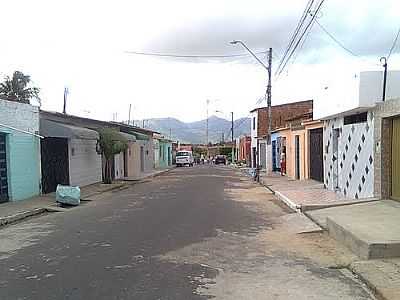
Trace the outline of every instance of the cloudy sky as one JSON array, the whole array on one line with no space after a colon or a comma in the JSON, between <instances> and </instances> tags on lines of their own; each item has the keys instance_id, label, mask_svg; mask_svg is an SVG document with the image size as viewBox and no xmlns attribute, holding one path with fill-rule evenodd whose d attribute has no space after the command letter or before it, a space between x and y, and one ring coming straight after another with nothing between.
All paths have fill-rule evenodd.
<instances>
[{"instance_id":1,"label":"cloudy sky","mask_svg":"<svg viewBox=\"0 0 400 300\"><path fill-rule=\"evenodd\" d=\"M205 119L206 99L211 99L210 114L217 110L226 111L217 115L228 118L229 111L234 111L236 117L244 117L264 95L267 77L266 71L250 57L235 59L174 59L130 54L129 51L192 55L220 55L245 53L243 49L229 44L232 39L244 40L253 51L262 52L272 46L274 53L273 65L276 67L308 0L253 0L241 1L229 0L177 1L125 1L23 0L19 1L2 1L1 33L0 54L0 75L5 76L17 69L31 75L35 84L41 88L43 109L62 111L64 85L70 89L68 113L108 120L116 113L118 120L127 120L129 104L133 106L133 118L138 119L157 117L175 117L185 121ZM296 54L295 59L278 79L273 78L273 104L318 98L324 87L350 81L361 70L381 70L379 58L388 54L400 25L398 14L400 7L396 0L367 1L325 0L317 20L344 45L359 56L351 55L339 47L316 24L302 47ZM389 69L400 69L400 40L389 61ZM352 86L343 84L342 92L349 92ZM341 104L328 103L334 108ZM265 60L265 55L260 53L260 58Z\"/></svg>"}]
</instances>

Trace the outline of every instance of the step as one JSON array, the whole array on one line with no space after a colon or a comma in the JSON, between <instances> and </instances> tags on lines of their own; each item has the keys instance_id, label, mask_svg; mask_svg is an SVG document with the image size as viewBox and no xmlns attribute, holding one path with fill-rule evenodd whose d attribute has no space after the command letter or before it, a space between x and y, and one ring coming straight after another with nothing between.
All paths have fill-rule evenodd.
<instances>
[{"instance_id":1,"label":"step","mask_svg":"<svg viewBox=\"0 0 400 300\"><path fill-rule=\"evenodd\" d=\"M329 234L334 238L349 248L362 259L391 258L396 257L400 257L400 203L390 200L377 201L338 208L327 216L326 223Z\"/></svg>"}]
</instances>

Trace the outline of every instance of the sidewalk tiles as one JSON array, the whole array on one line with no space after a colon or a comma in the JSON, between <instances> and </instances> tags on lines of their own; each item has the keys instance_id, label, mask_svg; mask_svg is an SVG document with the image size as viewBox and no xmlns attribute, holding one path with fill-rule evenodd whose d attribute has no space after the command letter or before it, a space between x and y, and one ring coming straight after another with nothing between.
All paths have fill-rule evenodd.
<instances>
[{"instance_id":1,"label":"sidewalk tiles","mask_svg":"<svg viewBox=\"0 0 400 300\"><path fill-rule=\"evenodd\" d=\"M304 212L305 211L337 206L343 205L347 205L377 200L373 198L363 199L358 199L356 200L345 197L338 193L325 189L323 184L314 180L294 180L287 177L276 174L269 176L263 175L261 174L260 182L275 193L278 198L292 208L292 209Z\"/></svg>"}]
</instances>

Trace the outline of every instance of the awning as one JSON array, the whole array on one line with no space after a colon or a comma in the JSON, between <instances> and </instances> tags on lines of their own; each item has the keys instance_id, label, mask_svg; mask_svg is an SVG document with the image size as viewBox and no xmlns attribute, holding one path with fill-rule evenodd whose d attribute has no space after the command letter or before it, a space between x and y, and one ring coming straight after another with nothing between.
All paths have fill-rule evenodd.
<instances>
[{"instance_id":1,"label":"awning","mask_svg":"<svg viewBox=\"0 0 400 300\"><path fill-rule=\"evenodd\" d=\"M40 119L40 134L45 137L69 138L79 139L92 140L98 140L99 136L98 132L85 128L57 122L44 119Z\"/></svg>"},{"instance_id":2,"label":"awning","mask_svg":"<svg viewBox=\"0 0 400 300\"><path fill-rule=\"evenodd\" d=\"M135 135L134 137L134 135L122 132L119 132L119 134L120 134L129 142L135 142L137 139Z\"/></svg>"}]
</instances>

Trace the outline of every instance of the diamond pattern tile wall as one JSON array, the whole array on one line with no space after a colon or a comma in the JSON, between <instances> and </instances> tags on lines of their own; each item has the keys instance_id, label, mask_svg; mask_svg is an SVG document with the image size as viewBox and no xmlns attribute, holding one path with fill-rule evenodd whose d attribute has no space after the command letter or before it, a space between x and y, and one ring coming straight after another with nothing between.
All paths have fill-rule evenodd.
<instances>
[{"instance_id":1,"label":"diamond pattern tile wall","mask_svg":"<svg viewBox=\"0 0 400 300\"><path fill-rule=\"evenodd\" d=\"M326 187L331 190L335 190L337 180L339 189L343 195L353 198L362 198L373 197L374 179L373 155L374 151L373 128L374 117L372 112L368 114L367 122L355 124L344 125L343 118L338 118L325 121L324 132L324 143L326 150L324 164L324 174ZM334 156L333 149L333 129L340 129L340 135L338 141L338 151L337 156ZM334 174L331 166L337 163L338 177Z\"/></svg>"}]
</instances>

